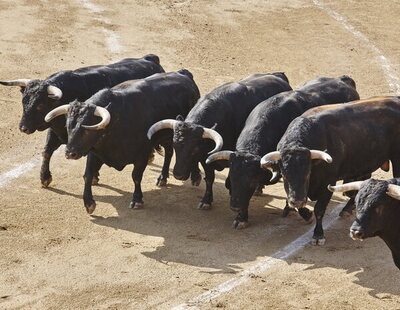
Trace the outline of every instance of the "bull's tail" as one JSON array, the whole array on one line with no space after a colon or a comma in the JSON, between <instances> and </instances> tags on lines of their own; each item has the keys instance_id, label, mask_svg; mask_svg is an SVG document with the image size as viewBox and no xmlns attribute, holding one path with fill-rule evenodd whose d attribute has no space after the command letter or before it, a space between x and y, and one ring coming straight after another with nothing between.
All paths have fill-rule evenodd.
<instances>
[{"instance_id":1,"label":"bull's tail","mask_svg":"<svg viewBox=\"0 0 400 310\"><path fill-rule=\"evenodd\" d=\"M288 78L284 72L276 72L272 73L272 74L280 78L285 81L289 84L289 82Z\"/></svg>"},{"instance_id":2,"label":"bull's tail","mask_svg":"<svg viewBox=\"0 0 400 310\"><path fill-rule=\"evenodd\" d=\"M189 70L185 69L181 69L177 71L179 72L177 73L181 73L180 74L188 76L189 78L193 80L193 75Z\"/></svg>"},{"instance_id":3,"label":"bull's tail","mask_svg":"<svg viewBox=\"0 0 400 310\"><path fill-rule=\"evenodd\" d=\"M154 54L148 54L144 56L144 59L155 63L159 65L160 65L160 60L158 56Z\"/></svg>"},{"instance_id":4,"label":"bull's tail","mask_svg":"<svg viewBox=\"0 0 400 310\"><path fill-rule=\"evenodd\" d=\"M349 76L348 75L344 75L340 77L340 81L341 79L342 81L356 89L356 84L354 80Z\"/></svg>"}]
</instances>

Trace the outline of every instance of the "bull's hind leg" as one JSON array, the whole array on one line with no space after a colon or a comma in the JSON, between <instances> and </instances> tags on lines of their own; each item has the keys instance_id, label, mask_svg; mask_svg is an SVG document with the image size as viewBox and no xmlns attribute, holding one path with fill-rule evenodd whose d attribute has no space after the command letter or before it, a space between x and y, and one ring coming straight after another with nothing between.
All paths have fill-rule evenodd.
<instances>
[{"instance_id":1,"label":"bull's hind leg","mask_svg":"<svg viewBox=\"0 0 400 310\"><path fill-rule=\"evenodd\" d=\"M204 195L202 199L198 205L198 209L205 210L206 210L210 209L213 201L213 189L212 189L215 178L215 173L214 169L209 167L205 162L201 163L204 169L205 173L205 177L204 179L206 183L206 190Z\"/></svg>"},{"instance_id":2,"label":"bull's hind leg","mask_svg":"<svg viewBox=\"0 0 400 310\"><path fill-rule=\"evenodd\" d=\"M133 197L131 202L129 206L129 208L135 209L139 209L143 207L144 204L143 199L143 194L141 188L141 183L144 171L147 165L148 156L144 156L144 157L134 162L134 168L132 172L132 177L134 184L134 188Z\"/></svg>"},{"instance_id":3,"label":"bull's hind leg","mask_svg":"<svg viewBox=\"0 0 400 310\"><path fill-rule=\"evenodd\" d=\"M169 169L171 161L173 154L173 148L172 146L169 142L168 144L164 144L162 145L164 149L164 161L161 173L157 180L156 185L160 187L163 187L167 185L167 180L169 176Z\"/></svg>"},{"instance_id":4,"label":"bull's hind leg","mask_svg":"<svg viewBox=\"0 0 400 310\"><path fill-rule=\"evenodd\" d=\"M59 148L61 144L63 144L53 130L50 128L48 131L47 135L46 142L43 153L42 154L42 161L40 173L40 178L42 186L42 187L47 188L50 184L52 181L52 176L50 170L50 161L53 154L55 150Z\"/></svg>"},{"instance_id":5,"label":"bull's hind leg","mask_svg":"<svg viewBox=\"0 0 400 310\"><path fill-rule=\"evenodd\" d=\"M84 190L83 196L84 204L86 210L89 214L93 213L96 207L96 204L93 198L92 192L92 188L93 180L98 173L99 170L103 163L99 158L92 153L89 153L87 157L87 161L84 176L85 185Z\"/></svg>"},{"instance_id":6,"label":"bull's hind leg","mask_svg":"<svg viewBox=\"0 0 400 310\"><path fill-rule=\"evenodd\" d=\"M316 220L316 225L314 231L314 233L312 239L312 244L315 245L324 245L325 243L325 238L323 229L322 222L326 209L327 206L332 196L332 193L326 189L323 192L319 199L317 201L314 208L314 212Z\"/></svg>"}]
</instances>

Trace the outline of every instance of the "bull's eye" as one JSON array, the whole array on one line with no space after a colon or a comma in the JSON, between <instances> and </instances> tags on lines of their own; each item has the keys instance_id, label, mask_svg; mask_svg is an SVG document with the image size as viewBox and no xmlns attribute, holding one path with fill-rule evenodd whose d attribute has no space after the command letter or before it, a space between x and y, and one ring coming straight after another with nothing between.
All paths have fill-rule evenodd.
<instances>
[{"instance_id":1,"label":"bull's eye","mask_svg":"<svg viewBox=\"0 0 400 310\"><path fill-rule=\"evenodd\" d=\"M39 111L43 110L45 106L43 105L45 104L40 104L35 108Z\"/></svg>"}]
</instances>

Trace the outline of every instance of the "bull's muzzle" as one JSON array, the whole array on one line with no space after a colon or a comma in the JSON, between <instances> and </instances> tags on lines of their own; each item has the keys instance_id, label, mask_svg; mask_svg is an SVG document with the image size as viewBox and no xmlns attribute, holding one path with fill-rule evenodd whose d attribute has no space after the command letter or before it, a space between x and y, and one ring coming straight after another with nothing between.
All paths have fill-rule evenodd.
<instances>
[{"instance_id":1,"label":"bull's muzzle","mask_svg":"<svg viewBox=\"0 0 400 310\"><path fill-rule=\"evenodd\" d=\"M21 125L19 129L20 129L20 131L26 134L31 134L35 131L31 130L25 126Z\"/></svg>"},{"instance_id":2,"label":"bull's muzzle","mask_svg":"<svg viewBox=\"0 0 400 310\"><path fill-rule=\"evenodd\" d=\"M361 228L355 229L351 228L350 231L350 237L354 240L363 240L365 235L363 230Z\"/></svg>"},{"instance_id":3,"label":"bull's muzzle","mask_svg":"<svg viewBox=\"0 0 400 310\"><path fill-rule=\"evenodd\" d=\"M75 152L70 151L66 151L65 155L67 159L71 159L76 160L82 157L81 155Z\"/></svg>"}]
</instances>

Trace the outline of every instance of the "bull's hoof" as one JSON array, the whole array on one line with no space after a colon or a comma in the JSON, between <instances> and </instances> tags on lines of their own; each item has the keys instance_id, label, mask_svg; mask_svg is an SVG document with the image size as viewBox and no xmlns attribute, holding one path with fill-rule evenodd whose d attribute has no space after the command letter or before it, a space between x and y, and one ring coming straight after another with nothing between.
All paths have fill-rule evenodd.
<instances>
[{"instance_id":1,"label":"bull's hoof","mask_svg":"<svg viewBox=\"0 0 400 310\"><path fill-rule=\"evenodd\" d=\"M344 218L348 218L352 216L353 214L351 210L343 210L339 213L339 217Z\"/></svg>"},{"instance_id":2,"label":"bull's hoof","mask_svg":"<svg viewBox=\"0 0 400 310\"><path fill-rule=\"evenodd\" d=\"M95 176L92 178L92 185L98 185L99 183L99 178Z\"/></svg>"},{"instance_id":3,"label":"bull's hoof","mask_svg":"<svg viewBox=\"0 0 400 310\"><path fill-rule=\"evenodd\" d=\"M197 207L197 209L202 210L210 210L211 208L211 204L206 203L202 202L200 202Z\"/></svg>"},{"instance_id":4,"label":"bull's hoof","mask_svg":"<svg viewBox=\"0 0 400 310\"><path fill-rule=\"evenodd\" d=\"M144 203L142 202L131 202L128 208L133 209L142 209L144 207Z\"/></svg>"},{"instance_id":5,"label":"bull's hoof","mask_svg":"<svg viewBox=\"0 0 400 310\"><path fill-rule=\"evenodd\" d=\"M41 180L42 188L48 188L48 187L52 181L52 177L50 176L49 178L45 179L43 179Z\"/></svg>"},{"instance_id":6,"label":"bull's hoof","mask_svg":"<svg viewBox=\"0 0 400 310\"><path fill-rule=\"evenodd\" d=\"M282 212L282 217L287 217L290 213L291 212L295 212L297 211L293 208L288 207L290 206L285 206L285 207Z\"/></svg>"},{"instance_id":7,"label":"bull's hoof","mask_svg":"<svg viewBox=\"0 0 400 310\"><path fill-rule=\"evenodd\" d=\"M193 178L193 175L191 178L191 182L192 186L199 186L201 182L202 176L201 178L201 174L200 173L197 177L196 175L196 178Z\"/></svg>"},{"instance_id":8,"label":"bull's hoof","mask_svg":"<svg viewBox=\"0 0 400 310\"><path fill-rule=\"evenodd\" d=\"M96 207L96 203L93 201L89 206L85 206L86 210L88 214L92 214L94 211Z\"/></svg>"},{"instance_id":9,"label":"bull's hoof","mask_svg":"<svg viewBox=\"0 0 400 310\"><path fill-rule=\"evenodd\" d=\"M311 224L313 221L313 213L308 209L304 207L299 209L298 208L298 212L300 216L304 219L307 224Z\"/></svg>"},{"instance_id":10,"label":"bull's hoof","mask_svg":"<svg viewBox=\"0 0 400 310\"><path fill-rule=\"evenodd\" d=\"M232 227L235 229L239 230L240 229L244 229L248 227L249 225L250 224L246 221L244 221L234 220L233 223Z\"/></svg>"},{"instance_id":11,"label":"bull's hoof","mask_svg":"<svg viewBox=\"0 0 400 310\"><path fill-rule=\"evenodd\" d=\"M254 193L253 195L256 196L262 196L263 192L263 189L261 188L257 188Z\"/></svg>"},{"instance_id":12,"label":"bull's hoof","mask_svg":"<svg viewBox=\"0 0 400 310\"><path fill-rule=\"evenodd\" d=\"M313 237L311 241L311 244L315 246L323 246L325 243L326 239L323 237L318 238L314 237Z\"/></svg>"},{"instance_id":13,"label":"bull's hoof","mask_svg":"<svg viewBox=\"0 0 400 310\"><path fill-rule=\"evenodd\" d=\"M160 177L157 179L156 186L161 187L165 187L167 184L167 179L164 179Z\"/></svg>"}]
</instances>

